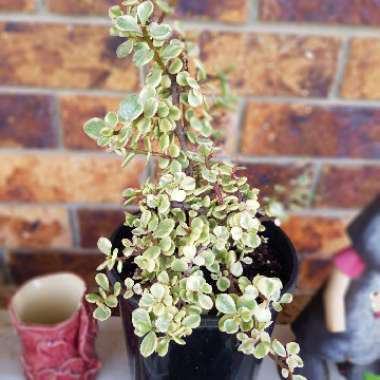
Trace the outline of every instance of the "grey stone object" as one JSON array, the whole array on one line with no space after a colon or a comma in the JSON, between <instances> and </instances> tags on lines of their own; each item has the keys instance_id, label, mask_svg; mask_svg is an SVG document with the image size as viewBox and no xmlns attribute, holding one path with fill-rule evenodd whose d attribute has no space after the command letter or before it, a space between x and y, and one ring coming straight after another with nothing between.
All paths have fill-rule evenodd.
<instances>
[{"instance_id":1,"label":"grey stone object","mask_svg":"<svg viewBox=\"0 0 380 380\"><path fill-rule=\"evenodd\" d=\"M376 374L380 374L380 318L374 314L371 303L371 293L380 292L380 195L348 226L347 232L351 239L353 246L366 264L366 270L360 277L351 281L345 297L346 315L346 331L342 333L331 333L326 328L324 318L323 293L324 286L292 325L297 340L300 344L305 365L300 372L310 380L329 380L327 368L327 361L336 363L348 380L363 380L363 375L366 370Z\"/></svg>"}]
</instances>

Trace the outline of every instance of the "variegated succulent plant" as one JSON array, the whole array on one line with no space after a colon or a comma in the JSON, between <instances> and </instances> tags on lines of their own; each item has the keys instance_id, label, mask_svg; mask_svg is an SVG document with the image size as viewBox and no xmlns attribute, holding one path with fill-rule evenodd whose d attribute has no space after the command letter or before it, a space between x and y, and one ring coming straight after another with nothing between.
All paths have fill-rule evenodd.
<instances>
[{"instance_id":1,"label":"variegated succulent plant","mask_svg":"<svg viewBox=\"0 0 380 380\"><path fill-rule=\"evenodd\" d=\"M209 76L199 59L197 44L186 39L179 27L164 22L165 17L173 12L173 4L163 0L124 0L121 6L114 6L109 10L113 25L110 34L126 39L115 52L120 59L133 55L134 64L146 70L145 85L139 94L127 96L121 103L117 112L109 112L104 119L93 118L84 125L84 131L102 147L122 157L124 167L138 155L144 155L160 169L158 178L147 180L141 188L124 190L125 205L138 204L138 213L126 212L125 224L132 229L133 239L123 238L121 251L112 248L111 242L105 237L99 238L98 247L105 256L105 262L99 266L96 281L99 286L99 293L87 295L87 300L96 304L95 319L104 320L110 317L112 308L117 306L119 297L138 299L138 306L133 313L133 323L136 335L143 339L139 350L145 358L155 353L163 357L171 343L185 345L187 336L200 325L202 315L213 312L219 316L219 329L228 334L235 334L240 342L239 350L260 359L269 355L280 364L284 378L300 380L305 378L293 374L294 369L302 366L297 343L283 345L277 340L273 340L266 331L273 322L271 310L281 311L282 305L292 301L291 294L282 294L281 280L258 275L251 279L244 275L244 267L251 265L256 249L264 243L262 217L273 217L272 213L277 207L271 203L259 204L259 190L250 188L246 178L238 175L238 169L232 163L221 160L213 140L212 115L219 107L230 107L235 99L230 93L225 71ZM121 282L111 285L104 270L122 272L124 267L132 263L136 266L135 273ZM215 82L219 88L216 96L204 94L214 87Z\"/></svg>"}]
</instances>

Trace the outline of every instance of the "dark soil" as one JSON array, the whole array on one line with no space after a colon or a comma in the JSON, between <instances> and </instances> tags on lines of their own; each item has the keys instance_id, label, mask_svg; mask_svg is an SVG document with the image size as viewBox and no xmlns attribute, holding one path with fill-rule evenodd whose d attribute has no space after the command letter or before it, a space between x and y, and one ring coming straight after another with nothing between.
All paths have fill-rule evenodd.
<instances>
[{"instance_id":1,"label":"dark soil","mask_svg":"<svg viewBox=\"0 0 380 380\"><path fill-rule=\"evenodd\" d=\"M243 264L244 272L242 274L252 280L257 274L260 274L269 277L277 277L284 280L287 276L285 269L281 263L279 252L274 252L270 245L268 243L264 243L254 251L250 256L254 262L251 265ZM112 238L113 248L118 248L121 253L123 247L120 241L124 238L132 238L132 236L129 228L123 227L118 230ZM135 264L130 261L124 265L124 269L120 276L123 280L128 277L132 277L137 267ZM205 273L205 277L208 282L216 288L216 285L212 283L209 273Z\"/></svg>"}]
</instances>

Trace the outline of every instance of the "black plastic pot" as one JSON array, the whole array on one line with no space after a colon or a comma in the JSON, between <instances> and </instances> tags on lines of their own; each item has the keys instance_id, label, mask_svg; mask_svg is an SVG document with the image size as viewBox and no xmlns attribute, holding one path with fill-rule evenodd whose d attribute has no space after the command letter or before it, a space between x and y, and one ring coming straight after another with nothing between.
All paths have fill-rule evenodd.
<instances>
[{"instance_id":1,"label":"black plastic pot","mask_svg":"<svg viewBox=\"0 0 380 380\"><path fill-rule=\"evenodd\" d=\"M120 310L126 339L128 368L128 379L135 380L252 380L256 379L261 362L250 356L245 355L237 351L238 343L234 335L228 335L219 331L218 326L218 320L216 316L204 316L200 327L194 330L192 335L186 338L186 346L181 346L171 342L168 354L164 358L154 355L148 358L143 358L139 353L140 338L135 336L131 318L132 312L137 305L137 299L128 300L120 299ZM284 286L284 292L289 291L295 284L298 271L298 263L294 247L283 231L272 223L267 223L265 236L269 237L269 243L275 252L282 252L279 258L285 273L282 279ZM130 235L129 229L122 225L114 234L112 239L113 247L121 247L121 239ZM119 275L115 272L109 274L112 281L120 281ZM272 316L276 318L275 311Z\"/></svg>"}]
</instances>

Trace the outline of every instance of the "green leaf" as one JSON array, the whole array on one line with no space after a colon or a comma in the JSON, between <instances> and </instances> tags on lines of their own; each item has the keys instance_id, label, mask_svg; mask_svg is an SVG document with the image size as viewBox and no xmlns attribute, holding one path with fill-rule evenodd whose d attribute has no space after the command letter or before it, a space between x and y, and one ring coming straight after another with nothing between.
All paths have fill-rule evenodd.
<instances>
[{"instance_id":1,"label":"green leaf","mask_svg":"<svg viewBox=\"0 0 380 380\"><path fill-rule=\"evenodd\" d=\"M139 67L147 64L152 60L154 56L154 52L148 48L139 48L135 53L133 60L137 67L138 66Z\"/></svg>"},{"instance_id":2,"label":"green leaf","mask_svg":"<svg viewBox=\"0 0 380 380\"><path fill-rule=\"evenodd\" d=\"M190 328L194 328L192 329L199 327L199 326L201 322L201 318L200 316L196 314L192 314L184 318L184 319L182 322L183 325Z\"/></svg>"},{"instance_id":3,"label":"green leaf","mask_svg":"<svg viewBox=\"0 0 380 380\"><path fill-rule=\"evenodd\" d=\"M267 356L270 350L270 344L267 342L260 342L255 348L254 355L257 359L261 359Z\"/></svg>"},{"instance_id":4,"label":"green leaf","mask_svg":"<svg viewBox=\"0 0 380 380\"><path fill-rule=\"evenodd\" d=\"M199 304L203 309L207 310L211 310L213 307L213 302L210 296L204 294L200 294L199 297Z\"/></svg>"},{"instance_id":5,"label":"green leaf","mask_svg":"<svg viewBox=\"0 0 380 380\"><path fill-rule=\"evenodd\" d=\"M99 273L95 276L95 280L98 285L103 289L106 291L109 291L110 287L109 286L109 281L107 276L103 273Z\"/></svg>"},{"instance_id":6,"label":"green leaf","mask_svg":"<svg viewBox=\"0 0 380 380\"><path fill-rule=\"evenodd\" d=\"M168 69L169 73L173 75L178 74L183 68L183 63L181 59L179 58L177 58L172 61L171 62Z\"/></svg>"},{"instance_id":7,"label":"green leaf","mask_svg":"<svg viewBox=\"0 0 380 380\"><path fill-rule=\"evenodd\" d=\"M193 191L196 187L196 183L195 179L189 176L186 176L181 182L180 187L184 190L189 191Z\"/></svg>"},{"instance_id":8,"label":"green leaf","mask_svg":"<svg viewBox=\"0 0 380 380\"><path fill-rule=\"evenodd\" d=\"M118 118L116 113L112 112L108 112L105 117L104 120L107 125L108 126L112 128L112 129L116 127L118 123Z\"/></svg>"},{"instance_id":9,"label":"green leaf","mask_svg":"<svg viewBox=\"0 0 380 380\"><path fill-rule=\"evenodd\" d=\"M105 121L99 118L93 118L91 119L85 123L84 128L84 132L91 138L96 140L97 139L101 136L100 132L105 126Z\"/></svg>"},{"instance_id":10,"label":"green leaf","mask_svg":"<svg viewBox=\"0 0 380 380\"><path fill-rule=\"evenodd\" d=\"M169 341L168 341L164 339L160 339L157 345L157 349L156 350L159 356L162 357L166 356L167 352L168 354L169 345Z\"/></svg>"},{"instance_id":11,"label":"green leaf","mask_svg":"<svg viewBox=\"0 0 380 380\"><path fill-rule=\"evenodd\" d=\"M288 353L288 354L295 355L299 354L300 350L300 347L298 343L294 342L290 342L286 344L286 349Z\"/></svg>"},{"instance_id":12,"label":"green leaf","mask_svg":"<svg viewBox=\"0 0 380 380\"><path fill-rule=\"evenodd\" d=\"M90 294L86 294L86 296L85 297L87 302L91 303L95 303L100 300L101 300L100 296L97 294L92 293Z\"/></svg>"},{"instance_id":13,"label":"green leaf","mask_svg":"<svg viewBox=\"0 0 380 380\"><path fill-rule=\"evenodd\" d=\"M150 34L154 39L159 40L164 40L170 37L170 36L172 32L172 28L167 24L159 24L154 22L149 26L149 30Z\"/></svg>"},{"instance_id":14,"label":"green leaf","mask_svg":"<svg viewBox=\"0 0 380 380\"><path fill-rule=\"evenodd\" d=\"M203 102L203 95L198 91L194 89L193 89L189 91L188 98L189 104L193 107L199 107Z\"/></svg>"},{"instance_id":15,"label":"green leaf","mask_svg":"<svg viewBox=\"0 0 380 380\"><path fill-rule=\"evenodd\" d=\"M239 325L232 319L227 319L224 323L224 328L226 333L230 334L234 334L238 332L239 328Z\"/></svg>"},{"instance_id":16,"label":"green leaf","mask_svg":"<svg viewBox=\"0 0 380 380\"><path fill-rule=\"evenodd\" d=\"M182 259L176 259L172 262L171 267L171 269L176 272L183 272L187 270L188 268L188 266L186 262Z\"/></svg>"},{"instance_id":17,"label":"green leaf","mask_svg":"<svg viewBox=\"0 0 380 380\"><path fill-rule=\"evenodd\" d=\"M151 330L152 329L152 325L151 320L149 314L145 309L139 308L135 309L132 313L132 321L133 325L140 335L140 336L145 334Z\"/></svg>"},{"instance_id":18,"label":"green leaf","mask_svg":"<svg viewBox=\"0 0 380 380\"><path fill-rule=\"evenodd\" d=\"M222 277L218 279L217 283L217 287L219 290L223 292L227 290L230 286L230 281L229 279L225 277Z\"/></svg>"},{"instance_id":19,"label":"green leaf","mask_svg":"<svg viewBox=\"0 0 380 380\"><path fill-rule=\"evenodd\" d=\"M110 240L104 237L102 237L98 239L97 246L100 251L104 254L108 256L111 255L112 248L112 244Z\"/></svg>"},{"instance_id":20,"label":"green leaf","mask_svg":"<svg viewBox=\"0 0 380 380\"><path fill-rule=\"evenodd\" d=\"M169 236L170 234L173 230L175 226L175 221L171 219L163 219L159 224L155 232L154 233L154 237L157 238L163 238Z\"/></svg>"},{"instance_id":21,"label":"green leaf","mask_svg":"<svg viewBox=\"0 0 380 380\"><path fill-rule=\"evenodd\" d=\"M154 7L152 2L150 1L144 1L143 3L139 4L139 6L137 8L137 13L140 20L143 25L145 25L153 13Z\"/></svg>"},{"instance_id":22,"label":"green leaf","mask_svg":"<svg viewBox=\"0 0 380 380\"><path fill-rule=\"evenodd\" d=\"M272 348L275 353L279 356L282 357L286 357L287 355L285 348L281 342L276 339L275 338L272 342Z\"/></svg>"},{"instance_id":23,"label":"green leaf","mask_svg":"<svg viewBox=\"0 0 380 380\"><path fill-rule=\"evenodd\" d=\"M151 332L145 336L140 346L140 352L142 356L147 357L148 357L154 353L156 349L157 345L157 337L156 335L153 331Z\"/></svg>"},{"instance_id":24,"label":"green leaf","mask_svg":"<svg viewBox=\"0 0 380 380\"><path fill-rule=\"evenodd\" d=\"M380 376L373 375L369 375L373 377L368 377L367 375L369 374L365 374L364 380L380 380ZM301 375L293 375L293 380L307 380L307 378Z\"/></svg>"},{"instance_id":25,"label":"green leaf","mask_svg":"<svg viewBox=\"0 0 380 380\"><path fill-rule=\"evenodd\" d=\"M142 114L144 109L138 95L128 95L120 104L118 113L120 117L121 117L127 121L131 121L135 120Z\"/></svg>"},{"instance_id":26,"label":"green leaf","mask_svg":"<svg viewBox=\"0 0 380 380\"><path fill-rule=\"evenodd\" d=\"M160 54L163 59L173 59L179 56L181 53L183 49L183 46L180 44L171 43L165 47L161 50L161 54Z\"/></svg>"},{"instance_id":27,"label":"green leaf","mask_svg":"<svg viewBox=\"0 0 380 380\"><path fill-rule=\"evenodd\" d=\"M177 188L173 190L170 196L170 197L172 201L183 202L186 198L186 192L183 190Z\"/></svg>"},{"instance_id":28,"label":"green leaf","mask_svg":"<svg viewBox=\"0 0 380 380\"><path fill-rule=\"evenodd\" d=\"M286 294L283 294L280 300L280 303L283 303L288 304L292 302L293 301L293 297L292 294L288 293L284 293Z\"/></svg>"},{"instance_id":29,"label":"green leaf","mask_svg":"<svg viewBox=\"0 0 380 380\"><path fill-rule=\"evenodd\" d=\"M135 18L129 15L123 15L125 16L120 16L116 18L116 25L118 29L124 32L141 33L141 30Z\"/></svg>"},{"instance_id":30,"label":"green leaf","mask_svg":"<svg viewBox=\"0 0 380 380\"><path fill-rule=\"evenodd\" d=\"M236 277L240 277L243 273L243 267L240 261L237 261L231 265L230 270L231 274Z\"/></svg>"},{"instance_id":31,"label":"green leaf","mask_svg":"<svg viewBox=\"0 0 380 380\"><path fill-rule=\"evenodd\" d=\"M216 301L215 305L218 311L224 314L232 314L236 313L236 307L234 299L229 295L227 294L220 294L216 297Z\"/></svg>"},{"instance_id":32,"label":"green leaf","mask_svg":"<svg viewBox=\"0 0 380 380\"><path fill-rule=\"evenodd\" d=\"M144 116L147 118L152 118L156 113L158 109L158 100L155 98L150 98L145 102L144 109Z\"/></svg>"},{"instance_id":33,"label":"green leaf","mask_svg":"<svg viewBox=\"0 0 380 380\"><path fill-rule=\"evenodd\" d=\"M93 314L94 318L100 321L104 321L110 318L111 316L111 310L107 307L104 305L100 306L98 306L95 310Z\"/></svg>"},{"instance_id":34,"label":"green leaf","mask_svg":"<svg viewBox=\"0 0 380 380\"><path fill-rule=\"evenodd\" d=\"M151 293L155 299L161 300L164 297L165 293L165 288L162 284L158 283L156 283L152 285L150 289Z\"/></svg>"},{"instance_id":35,"label":"green leaf","mask_svg":"<svg viewBox=\"0 0 380 380\"><path fill-rule=\"evenodd\" d=\"M161 251L160 247L156 246L151 246L153 247L150 247L146 250L144 251L143 255L148 258L151 259L157 259L159 256L161 252Z\"/></svg>"},{"instance_id":36,"label":"green leaf","mask_svg":"<svg viewBox=\"0 0 380 380\"><path fill-rule=\"evenodd\" d=\"M130 40L126 41L119 45L116 51L116 54L119 59L121 59L127 57L132 51L134 46L134 42L132 39L128 39Z\"/></svg>"}]
</instances>

